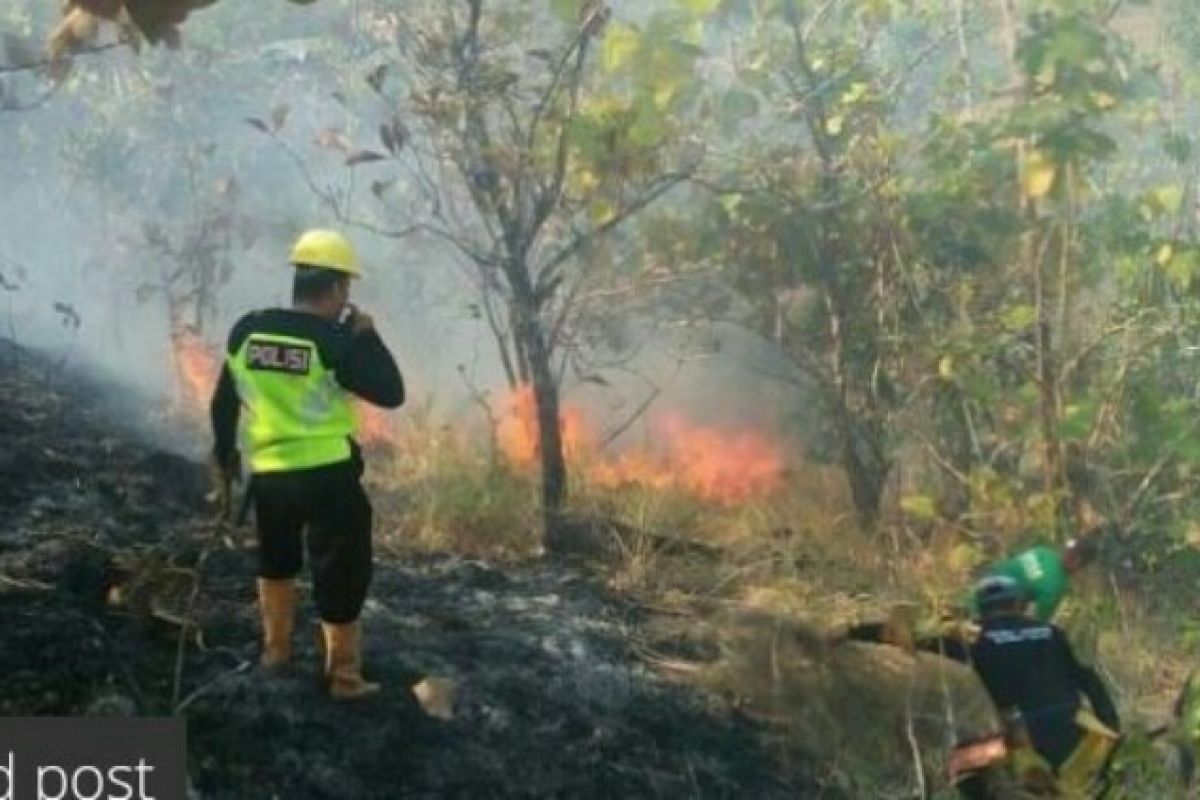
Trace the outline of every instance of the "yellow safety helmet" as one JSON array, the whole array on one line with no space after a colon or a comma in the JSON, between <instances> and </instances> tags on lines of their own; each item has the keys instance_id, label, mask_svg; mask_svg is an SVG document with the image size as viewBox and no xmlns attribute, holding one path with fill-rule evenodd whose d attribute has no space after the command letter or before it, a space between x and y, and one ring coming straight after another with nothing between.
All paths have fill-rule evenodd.
<instances>
[{"instance_id":1,"label":"yellow safety helmet","mask_svg":"<svg viewBox=\"0 0 1200 800\"><path fill-rule=\"evenodd\" d=\"M362 274L355 248L345 236L335 231L322 229L314 229L303 233L293 246L289 260L291 264L328 269L344 273L352 278L360 278Z\"/></svg>"}]
</instances>

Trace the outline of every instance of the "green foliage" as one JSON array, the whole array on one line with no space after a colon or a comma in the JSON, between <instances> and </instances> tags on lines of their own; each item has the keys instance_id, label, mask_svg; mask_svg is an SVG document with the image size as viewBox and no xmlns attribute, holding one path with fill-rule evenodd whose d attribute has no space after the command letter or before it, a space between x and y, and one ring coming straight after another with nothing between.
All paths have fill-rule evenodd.
<instances>
[{"instance_id":1,"label":"green foliage","mask_svg":"<svg viewBox=\"0 0 1200 800\"><path fill-rule=\"evenodd\" d=\"M1200 7L1188 0L1171 0L1166 3L1166 28L1169 36L1183 55L1186 65L1192 67L1200 63Z\"/></svg>"},{"instance_id":2,"label":"green foliage","mask_svg":"<svg viewBox=\"0 0 1200 800\"><path fill-rule=\"evenodd\" d=\"M1183 217L1194 186L1165 167L1146 169L1155 159L1187 169L1192 153L1191 139L1166 129L1156 138L1131 139L1158 87L1128 44L1108 26L1105 3L1036 3L1020 28L1010 71L976 72L1012 99L963 111L950 84L916 123L901 101L909 64L846 46L849 39L911 41L913 20L934 25L939 10L919 4L861 4L809 18L812 8L802 3L728 2L722 12L741 48L736 81L713 88L714 134L738 140L736 168L716 167L713 182L738 188L694 199L693 225L680 227L662 219L647 229L652 262L687 271L716 270L737 302L712 305L776 343L781 353L826 389L826 413L844 418L881 453L904 445L894 421L935 401L930 387L947 386L957 394L956 432L940 425L930 431L963 475L992 474L973 494L985 520L1017 502L1010 529L1052 530L1055 503L1084 491L1118 517L1128 508L1096 498L1096 478L1084 489L1079 469L1125 477L1136 486L1164 449L1182 462L1190 460L1192 433L1180 428L1190 411L1137 400L1137 392L1179 372L1181 361L1164 362L1162 345L1189 331L1197 253ZM1047 446L1063 454L1059 489L1048 489L1039 473ZM971 47L1003 60L1003 39L980 37ZM1044 358L1057 365L1052 392L1046 392L1036 370ZM901 503L912 517L927 518L930 504L912 505L922 492ZM1160 314L1153 304L1170 295L1174 311ZM1006 487L1002 501L991 502L998 482ZM868 467L847 456L848 471ZM1172 472L1159 470L1151 491ZM840 448L861 449L843 436Z\"/></svg>"},{"instance_id":3,"label":"green foliage","mask_svg":"<svg viewBox=\"0 0 1200 800\"><path fill-rule=\"evenodd\" d=\"M694 79L707 3L679 3L680 7L663 11L638 24L616 20L607 23L600 45L600 74L595 90L581 103L570 125L571 159L570 190L588 197L586 204L594 221L602 223L616 213L629 183L663 170L662 151L685 132L685 110L696 97L697 87Z\"/></svg>"},{"instance_id":4,"label":"green foliage","mask_svg":"<svg viewBox=\"0 0 1200 800\"><path fill-rule=\"evenodd\" d=\"M586 0L548 0L550 9L558 17L564 22L571 23L577 23L582 9L586 5Z\"/></svg>"}]
</instances>

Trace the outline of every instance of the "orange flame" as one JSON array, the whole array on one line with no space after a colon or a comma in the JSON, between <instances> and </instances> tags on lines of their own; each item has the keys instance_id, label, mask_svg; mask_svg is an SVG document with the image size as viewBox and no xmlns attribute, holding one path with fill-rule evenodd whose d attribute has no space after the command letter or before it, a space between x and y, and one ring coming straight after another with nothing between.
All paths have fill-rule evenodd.
<instances>
[{"instance_id":1,"label":"orange flame","mask_svg":"<svg viewBox=\"0 0 1200 800\"><path fill-rule=\"evenodd\" d=\"M654 445L626 452L609 461L598 462L588 473L588 478L601 485L641 484L655 488L676 488L703 499L727 505L741 504L769 494L781 488L786 463L775 445L761 434L753 431L731 432L697 426L676 415L670 415L655 424L656 432Z\"/></svg>"},{"instance_id":2,"label":"orange flame","mask_svg":"<svg viewBox=\"0 0 1200 800\"><path fill-rule=\"evenodd\" d=\"M734 506L768 495L782 487L786 461L776 446L766 435L753 431L730 432L694 425L678 415L668 415L650 425L655 434L651 443L606 457L597 445L598 439L580 409L568 406L562 410L563 439L566 456L591 482L604 486L640 485L652 488L679 490L708 501ZM499 425L498 440L503 453L515 465L526 468L535 466L539 450L534 397L531 388L523 385L508 400L506 412Z\"/></svg>"},{"instance_id":3,"label":"orange flame","mask_svg":"<svg viewBox=\"0 0 1200 800\"><path fill-rule=\"evenodd\" d=\"M503 415L499 421L497 431L497 439L500 449L513 464L524 467L536 465L540 449L538 430L536 401L532 386L524 385L517 389L506 399ZM582 414L576 409L569 407L562 409L560 415L563 449L569 459L584 451L588 437Z\"/></svg>"},{"instance_id":4,"label":"orange flame","mask_svg":"<svg viewBox=\"0 0 1200 800\"><path fill-rule=\"evenodd\" d=\"M219 360L213 350L194 332L189 329L185 329L176 333L173 338L175 363L177 371L181 405L189 412L199 412L206 408L217 381L220 368Z\"/></svg>"}]
</instances>

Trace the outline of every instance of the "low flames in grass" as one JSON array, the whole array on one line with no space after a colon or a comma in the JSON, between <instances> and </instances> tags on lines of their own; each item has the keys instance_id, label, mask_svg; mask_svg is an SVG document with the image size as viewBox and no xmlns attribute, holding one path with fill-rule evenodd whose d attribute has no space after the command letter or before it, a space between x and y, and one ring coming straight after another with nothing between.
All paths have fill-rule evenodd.
<instances>
[{"instance_id":1,"label":"low flames in grass","mask_svg":"<svg viewBox=\"0 0 1200 800\"><path fill-rule=\"evenodd\" d=\"M778 447L764 435L755 431L728 431L696 425L678 414L667 414L650 421L651 439L645 444L610 455L600 446L596 428L577 407L567 406L561 413L564 450L569 462L593 484L608 487L639 485L657 489L682 491L702 499L724 505L738 505L771 495L782 486L786 463ZM510 462L523 467L536 466L539 451L535 401L531 387L521 387L508 398L498 433L499 445Z\"/></svg>"},{"instance_id":2,"label":"low flames in grass","mask_svg":"<svg viewBox=\"0 0 1200 800\"><path fill-rule=\"evenodd\" d=\"M732 432L694 425L679 414L666 414L651 421L649 442L610 454L600 444L598 429L578 407L568 406L561 411L562 437L567 460L593 484L606 487L634 485L681 492L721 505L737 505L768 496L781 487L786 463L778 447L763 434L753 431ZM217 352L192 331L182 331L174 336L174 355L178 376L180 407L185 414L200 416L206 412L221 366ZM539 450L535 400L531 387L523 386L511 393L504 403L496 432L499 446L506 459L519 468L536 468ZM393 413L360 402L358 440L365 445L387 445L399 442Z\"/></svg>"},{"instance_id":3,"label":"low flames in grass","mask_svg":"<svg viewBox=\"0 0 1200 800\"><path fill-rule=\"evenodd\" d=\"M773 443L755 431L730 432L696 426L678 415L667 415L656 423L658 444L657 448L645 447L623 453L612 460L598 462L590 472L590 477L601 485L639 483L660 488L677 488L701 498L727 505L736 505L764 497L781 488L785 462Z\"/></svg>"},{"instance_id":4,"label":"low flames in grass","mask_svg":"<svg viewBox=\"0 0 1200 800\"><path fill-rule=\"evenodd\" d=\"M516 466L529 467L537 465L540 450L537 422L537 413L535 397L531 386L525 385L514 390L503 402L496 432L498 445L507 459ZM592 437L581 412L573 407L565 407L560 412L562 443L568 461L576 461L591 449Z\"/></svg>"}]
</instances>

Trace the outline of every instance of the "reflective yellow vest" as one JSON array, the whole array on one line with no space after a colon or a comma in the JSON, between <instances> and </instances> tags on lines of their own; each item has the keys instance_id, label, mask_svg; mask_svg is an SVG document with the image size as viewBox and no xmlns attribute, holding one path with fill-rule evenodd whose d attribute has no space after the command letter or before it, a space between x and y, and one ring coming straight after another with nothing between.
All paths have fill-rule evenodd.
<instances>
[{"instance_id":1,"label":"reflective yellow vest","mask_svg":"<svg viewBox=\"0 0 1200 800\"><path fill-rule=\"evenodd\" d=\"M349 393L338 384L334 373L323 363L316 343L307 339L267 333L252 333L228 361L245 412L244 443L251 471L255 473L297 470L339 463L351 457L350 437L356 432L357 420Z\"/></svg>"}]
</instances>

